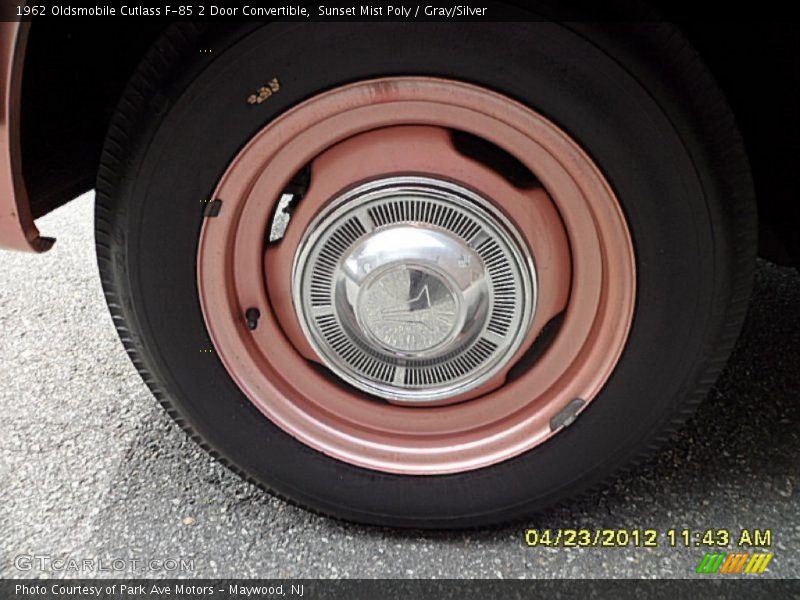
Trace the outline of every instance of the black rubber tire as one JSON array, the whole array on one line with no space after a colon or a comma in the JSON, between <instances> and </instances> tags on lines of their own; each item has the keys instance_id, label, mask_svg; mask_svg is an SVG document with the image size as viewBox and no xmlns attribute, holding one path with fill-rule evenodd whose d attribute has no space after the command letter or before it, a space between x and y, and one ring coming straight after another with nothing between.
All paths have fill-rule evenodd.
<instances>
[{"instance_id":1,"label":"black rubber tire","mask_svg":"<svg viewBox=\"0 0 800 600\"><path fill-rule=\"evenodd\" d=\"M146 383L176 421L207 449L246 476L298 504L329 515L372 524L431 528L480 526L518 518L601 483L657 446L685 420L719 374L737 337L749 297L756 247L756 219L747 159L730 110L698 56L676 29L668 24L565 26L541 22L500 24L329 24L279 23L214 30L187 24L174 24L149 53L128 86L109 131L98 176L96 214L98 260L107 300L125 347ZM262 416L238 389L215 354L198 352L212 347L200 310L194 273L202 204L239 148L270 120L307 97L345 83L380 75L440 75L485 86L529 104L568 131L600 165L623 205L635 245L637 265L637 307L628 345L605 389L573 425L544 444L512 460L479 470L446 476L414 477L375 472L337 461L298 442ZM263 105L247 105L245 97L275 75L282 81L282 90Z\"/></svg>"}]
</instances>

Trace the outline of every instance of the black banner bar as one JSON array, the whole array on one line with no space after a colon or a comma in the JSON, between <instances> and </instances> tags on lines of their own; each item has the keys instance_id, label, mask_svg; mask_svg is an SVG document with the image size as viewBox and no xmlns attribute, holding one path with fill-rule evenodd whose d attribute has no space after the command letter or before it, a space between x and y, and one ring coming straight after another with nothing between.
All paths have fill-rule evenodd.
<instances>
[{"instance_id":1,"label":"black banner bar","mask_svg":"<svg viewBox=\"0 0 800 600\"><path fill-rule=\"evenodd\" d=\"M344 21L375 22L401 21L408 22L442 21L481 22L554 20L573 21L639 21L719 19L722 13L726 20L767 20L776 18L784 7L775 0L764 0L756 5L715 2L698 3L685 0L401 0L394 1L373 0L326 0L322 1L292 0L277 2L262 0L93 0L89 2L62 0L0 0L0 21L54 21L65 24L78 21L92 21L100 23L111 19L135 22L145 20L245 20L268 21L274 20L331 22Z\"/></svg>"},{"instance_id":2,"label":"black banner bar","mask_svg":"<svg viewBox=\"0 0 800 600\"><path fill-rule=\"evenodd\" d=\"M191 600L295 599L314 600L341 598L349 600L388 600L397 599L478 600L544 598L551 600L563 598L639 598L671 600L675 598L765 599L800 598L800 580L778 580L747 578L701 578L689 580L156 580L0 580L0 598L7 600L152 600L172 599Z\"/></svg>"}]
</instances>

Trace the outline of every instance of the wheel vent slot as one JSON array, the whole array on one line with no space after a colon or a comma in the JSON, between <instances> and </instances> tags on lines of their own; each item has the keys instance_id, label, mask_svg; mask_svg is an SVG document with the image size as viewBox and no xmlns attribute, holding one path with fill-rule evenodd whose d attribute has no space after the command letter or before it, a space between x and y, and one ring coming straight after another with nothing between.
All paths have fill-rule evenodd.
<instances>
[{"instance_id":1,"label":"wheel vent slot","mask_svg":"<svg viewBox=\"0 0 800 600\"><path fill-rule=\"evenodd\" d=\"M382 361L370 355L358 346L342 329L335 317L331 315L317 316L317 324L324 337L339 356L355 369L376 380L388 383L392 381L396 367L391 361Z\"/></svg>"},{"instance_id":2,"label":"wheel vent slot","mask_svg":"<svg viewBox=\"0 0 800 600\"><path fill-rule=\"evenodd\" d=\"M476 250L484 261L491 278L494 295L494 303L488 326L489 331L501 336L505 336L513 322L518 293L514 275L505 253L493 239L486 239L477 246Z\"/></svg>"},{"instance_id":3,"label":"wheel vent slot","mask_svg":"<svg viewBox=\"0 0 800 600\"><path fill-rule=\"evenodd\" d=\"M450 207L429 201L409 200L398 200L379 205L369 209L368 214L377 226L407 222L423 223L440 227L453 233L466 241L470 240L481 231L481 226L473 219L462 212Z\"/></svg>"}]
</instances>

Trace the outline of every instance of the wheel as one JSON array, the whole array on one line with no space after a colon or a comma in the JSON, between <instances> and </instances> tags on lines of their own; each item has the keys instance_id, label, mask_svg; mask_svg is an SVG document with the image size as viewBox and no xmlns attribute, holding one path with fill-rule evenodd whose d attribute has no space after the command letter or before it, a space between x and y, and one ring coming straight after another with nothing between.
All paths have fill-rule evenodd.
<instances>
[{"instance_id":1,"label":"wheel","mask_svg":"<svg viewBox=\"0 0 800 600\"><path fill-rule=\"evenodd\" d=\"M184 24L173 25L147 56L124 95L108 134L97 184L97 250L105 293L123 342L142 376L173 417L210 452L269 490L319 512L365 523L418 527L472 527L519 518L605 481L643 456L676 429L712 384L734 343L746 308L755 254L754 211L746 157L728 108L695 53L675 29L663 24L613 27L532 22L496 24L274 24L219 30Z\"/></svg>"}]
</instances>

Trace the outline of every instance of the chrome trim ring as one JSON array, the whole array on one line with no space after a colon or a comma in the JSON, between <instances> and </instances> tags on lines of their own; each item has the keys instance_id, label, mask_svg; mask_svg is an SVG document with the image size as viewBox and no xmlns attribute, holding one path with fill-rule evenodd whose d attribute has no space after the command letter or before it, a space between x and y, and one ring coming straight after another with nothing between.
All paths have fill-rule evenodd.
<instances>
[{"instance_id":1,"label":"chrome trim ring","mask_svg":"<svg viewBox=\"0 0 800 600\"><path fill-rule=\"evenodd\" d=\"M292 288L294 306L305 335L322 362L337 376L359 389L397 404L443 403L485 383L505 366L528 334L538 298L534 259L519 233L495 206L470 190L447 181L423 177L388 177L362 184L331 201L310 224L298 248L293 265Z\"/></svg>"}]
</instances>

